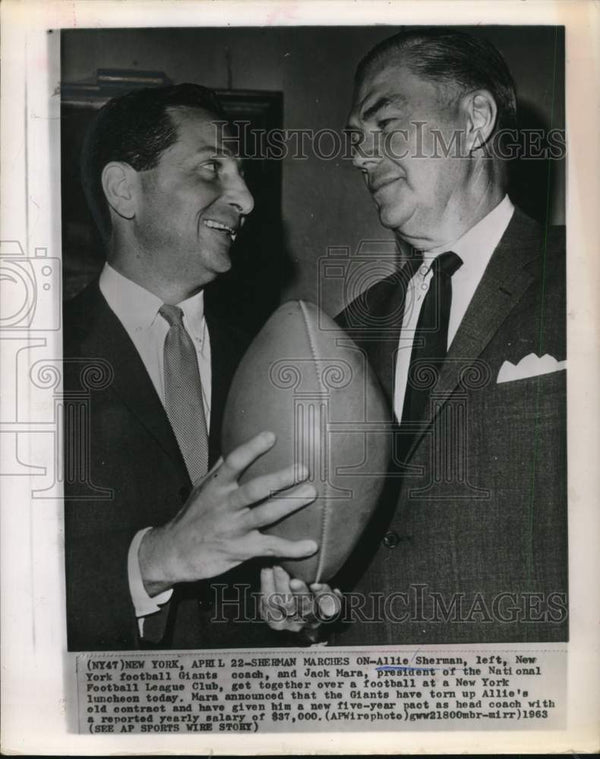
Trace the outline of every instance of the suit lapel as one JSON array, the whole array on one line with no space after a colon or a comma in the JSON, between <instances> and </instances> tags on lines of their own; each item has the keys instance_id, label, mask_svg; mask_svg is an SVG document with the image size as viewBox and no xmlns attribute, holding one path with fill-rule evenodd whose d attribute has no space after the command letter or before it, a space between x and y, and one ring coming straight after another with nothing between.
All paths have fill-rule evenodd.
<instances>
[{"instance_id":1,"label":"suit lapel","mask_svg":"<svg viewBox=\"0 0 600 759\"><path fill-rule=\"evenodd\" d=\"M114 371L114 378L108 390L119 398L138 419L161 446L165 452L183 472L188 473L181 452L161 401L138 353L122 324L105 301L96 282L89 287L81 307L87 323L86 354L90 356L101 356L109 361ZM220 436L224 407L230 383L240 357L245 347L245 339L208 312L206 316L211 345L211 413L209 439L209 458L211 466L220 454Z\"/></svg>"},{"instance_id":2,"label":"suit lapel","mask_svg":"<svg viewBox=\"0 0 600 759\"><path fill-rule=\"evenodd\" d=\"M165 452L183 472L187 472L180 450L163 406L138 353L122 324L110 308L95 283L91 292L92 301L89 313L94 322L89 334L93 341L92 350L109 361L114 371L114 379L108 390L117 395L120 399L145 427L161 446Z\"/></svg>"},{"instance_id":3,"label":"suit lapel","mask_svg":"<svg viewBox=\"0 0 600 759\"><path fill-rule=\"evenodd\" d=\"M373 368L376 374L380 379L382 386L393 406L395 383L395 375L397 355L401 330L406 290L406 282L402 278L387 300L380 305L381 314L376 312L376 318L383 318L384 315L393 317L388 324L382 325L380 330L373 337L372 345L369 351Z\"/></svg>"},{"instance_id":4,"label":"suit lapel","mask_svg":"<svg viewBox=\"0 0 600 759\"><path fill-rule=\"evenodd\" d=\"M397 353L402 324L407 284L414 272L414 264L408 263L392 275L379 282L356 301L350 305L339 322L346 331L365 352L374 371L391 405L393 405Z\"/></svg>"},{"instance_id":5,"label":"suit lapel","mask_svg":"<svg viewBox=\"0 0 600 759\"><path fill-rule=\"evenodd\" d=\"M482 354L500 327L536 278L527 264L540 255L542 239L535 223L515 208L513 217L502 239L493 254L450 347L435 389L436 402L432 415L416 434L408 454L410 458L425 433L461 381L461 373Z\"/></svg>"}]
</instances>

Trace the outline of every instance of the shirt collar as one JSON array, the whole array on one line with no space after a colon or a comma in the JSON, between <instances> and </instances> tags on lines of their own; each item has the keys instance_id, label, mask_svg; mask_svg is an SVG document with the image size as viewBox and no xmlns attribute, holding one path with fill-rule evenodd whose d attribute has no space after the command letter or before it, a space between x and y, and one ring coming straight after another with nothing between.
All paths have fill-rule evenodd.
<instances>
[{"instance_id":1,"label":"shirt collar","mask_svg":"<svg viewBox=\"0 0 600 759\"><path fill-rule=\"evenodd\" d=\"M436 258L441 252L452 251L459 255L465 265L476 259L487 261L499 243L513 215L514 206L506 194L501 202L481 220L461 237L453 243L424 253L424 260Z\"/></svg>"},{"instance_id":2,"label":"shirt collar","mask_svg":"<svg viewBox=\"0 0 600 759\"><path fill-rule=\"evenodd\" d=\"M137 331L149 328L154 322L163 303L160 298L118 272L106 262L100 276L99 283L100 289L110 307L128 331ZM204 316L204 294L202 290L178 304L183 311L185 321L190 331L196 334L201 334Z\"/></svg>"},{"instance_id":3,"label":"shirt collar","mask_svg":"<svg viewBox=\"0 0 600 759\"><path fill-rule=\"evenodd\" d=\"M184 314L184 321L189 332L193 335L198 337L202 337L205 323L204 316L204 293L201 289L199 292L179 303L178 305L182 310Z\"/></svg>"}]
</instances>

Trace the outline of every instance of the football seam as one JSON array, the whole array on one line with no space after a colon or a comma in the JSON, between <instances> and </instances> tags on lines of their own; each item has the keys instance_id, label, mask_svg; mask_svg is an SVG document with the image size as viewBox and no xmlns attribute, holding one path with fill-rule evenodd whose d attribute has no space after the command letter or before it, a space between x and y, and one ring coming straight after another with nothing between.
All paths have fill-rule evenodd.
<instances>
[{"instance_id":1,"label":"football seam","mask_svg":"<svg viewBox=\"0 0 600 759\"><path fill-rule=\"evenodd\" d=\"M325 553L324 548L329 518L328 508L329 490L329 484L326 478L324 486L323 500L321 514L320 549L315 582L320 582L321 574L323 570L324 558ZM302 300L298 301L304 322L310 350L314 361L316 378L321 391L324 393L326 389L323 385L318 367L318 362L317 353L315 349L315 342L312 335L309 321L307 317L307 311L305 303ZM326 445L327 465L327 471L329 474L329 452Z\"/></svg>"}]
</instances>

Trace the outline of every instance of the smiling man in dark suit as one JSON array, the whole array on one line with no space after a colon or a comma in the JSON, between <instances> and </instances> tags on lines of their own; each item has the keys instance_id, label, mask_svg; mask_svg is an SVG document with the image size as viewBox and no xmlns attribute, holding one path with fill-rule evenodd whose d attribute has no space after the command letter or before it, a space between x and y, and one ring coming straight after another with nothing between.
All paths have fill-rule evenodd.
<instances>
[{"instance_id":1,"label":"smiling man in dark suit","mask_svg":"<svg viewBox=\"0 0 600 759\"><path fill-rule=\"evenodd\" d=\"M367 354L389 398L397 419L395 462L386 499L340 582L349 590L348 625L335 639L338 644L444 643L567 639L567 557L565 271L564 230L536 223L510 203L505 162L495 153L502 131L516 125L516 98L512 78L502 57L491 44L466 34L440 28L407 30L377 45L358 66L349 127L355 134L354 160L377 206L382 225L394 231L405 258L400 270L353 300L339 319Z\"/></svg>"},{"instance_id":2,"label":"smiling man in dark suit","mask_svg":"<svg viewBox=\"0 0 600 759\"><path fill-rule=\"evenodd\" d=\"M246 344L234 328L204 311L204 288L231 267L230 248L246 215L252 211L253 200L243 178L239 159L224 144L214 122L224 120L213 92L194 84L136 91L111 101L101 109L84 145L83 174L87 198L106 239L107 262L99 278L65 307L64 345L66 405L84 396L84 419L67 412L65 512L68 637L70 650L138 648L142 644L179 648L251 645L257 625L211 624L209 579L219 577L220 583L247 583L252 575L245 561L262 556L303 557L317 550L313 541L288 541L262 534L260 529L310 502L316 495L311 485L299 484L293 467L238 485L238 477L249 464L273 445L273 435L262 433L221 460L218 444L223 407L232 375ZM295 498L277 498L277 492L290 487Z\"/></svg>"}]
</instances>

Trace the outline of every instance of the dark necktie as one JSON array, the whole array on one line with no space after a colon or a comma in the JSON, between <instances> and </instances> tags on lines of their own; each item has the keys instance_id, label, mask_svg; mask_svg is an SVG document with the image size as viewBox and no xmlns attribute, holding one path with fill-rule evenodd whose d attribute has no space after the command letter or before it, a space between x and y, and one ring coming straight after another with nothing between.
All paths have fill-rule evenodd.
<instances>
[{"instance_id":1,"label":"dark necktie","mask_svg":"<svg viewBox=\"0 0 600 759\"><path fill-rule=\"evenodd\" d=\"M428 291L424 299L418 320L413 343L403 408L402 422L414 422L422 419L426 411L431 390L438 378L444 360L447 354L448 342L448 329L452 297L451 277L463 263L459 256L453 252L446 252L436 257L431 266L433 272Z\"/></svg>"},{"instance_id":2,"label":"dark necktie","mask_svg":"<svg viewBox=\"0 0 600 759\"><path fill-rule=\"evenodd\" d=\"M208 432L203 402L201 381L195 347L182 322L183 312L179 307L165 304L158 311L170 326L164 345L164 371L165 407L191 479L193 483L208 472Z\"/></svg>"}]
</instances>

